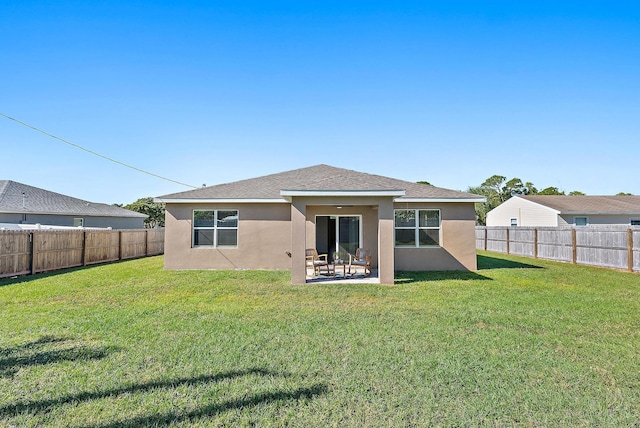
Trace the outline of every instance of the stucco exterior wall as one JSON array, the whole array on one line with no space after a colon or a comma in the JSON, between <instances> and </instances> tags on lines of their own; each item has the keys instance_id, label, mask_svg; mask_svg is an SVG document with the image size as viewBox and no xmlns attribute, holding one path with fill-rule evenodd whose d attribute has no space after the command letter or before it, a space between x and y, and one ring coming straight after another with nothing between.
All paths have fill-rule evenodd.
<instances>
[{"instance_id":1,"label":"stucco exterior wall","mask_svg":"<svg viewBox=\"0 0 640 428\"><path fill-rule=\"evenodd\" d=\"M395 248L395 270L416 271L445 270L477 270L477 260L475 246L475 212L473 203L396 203L394 209L439 209L441 213L441 224L440 247L412 248Z\"/></svg>"},{"instance_id":2,"label":"stucco exterior wall","mask_svg":"<svg viewBox=\"0 0 640 428\"><path fill-rule=\"evenodd\" d=\"M286 253L291 251L291 206L287 204L167 204L165 226L165 269L291 269L291 260ZM192 224L193 212L197 209L205 209L238 210L238 248L216 248L204 247L192 248Z\"/></svg>"},{"instance_id":3,"label":"stucco exterior wall","mask_svg":"<svg viewBox=\"0 0 640 428\"><path fill-rule=\"evenodd\" d=\"M363 247L370 249L373 257L373 267L379 269L379 282L393 284L394 270L476 270L475 229L474 203L393 203L391 198L359 198L295 197L292 204L197 204L167 203L166 208L165 253L165 269L292 269L292 283L305 283L304 250L315 246L315 218L319 215L361 215ZM441 246L436 248L394 248L394 210L407 208L441 209ZM212 248L206 247L192 248L192 212L198 209L238 210L238 248Z\"/></svg>"},{"instance_id":4,"label":"stucco exterior wall","mask_svg":"<svg viewBox=\"0 0 640 428\"><path fill-rule=\"evenodd\" d=\"M119 229L140 229L144 228L144 218L108 217L83 216L81 215L61 215L29 214L26 215L26 221L24 221L24 215L19 213L0 213L0 223L7 223L22 224L20 223L65 226L73 227L75 218L84 218L84 227L93 227Z\"/></svg>"},{"instance_id":5,"label":"stucco exterior wall","mask_svg":"<svg viewBox=\"0 0 640 428\"><path fill-rule=\"evenodd\" d=\"M558 226L558 216L557 211L533 202L517 197L513 197L487 213L486 226L511 226L511 219L516 218L518 223L517 226L532 226L553 227Z\"/></svg>"}]
</instances>

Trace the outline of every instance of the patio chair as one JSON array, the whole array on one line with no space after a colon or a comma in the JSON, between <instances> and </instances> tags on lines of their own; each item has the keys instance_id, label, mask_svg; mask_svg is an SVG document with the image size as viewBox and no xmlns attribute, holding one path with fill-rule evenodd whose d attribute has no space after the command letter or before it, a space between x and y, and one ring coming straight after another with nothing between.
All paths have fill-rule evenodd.
<instances>
[{"instance_id":1,"label":"patio chair","mask_svg":"<svg viewBox=\"0 0 640 428\"><path fill-rule=\"evenodd\" d=\"M318 254L316 248L308 248L305 251L306 268L313 268L313 276L320 274L322 269L324 268L328 274L330 270L327 254Z\"/></svg>"},{"instance_id":2,"label":"patio chair","mask_svg":"<svg viewBox=\"0 0 640 428\"><path fill-rule=\"evenodd\" d=\"M360 248L356 248L356 254L354 255L349 254L350 260L350 274L351 272L351 267L355 268L353 274L357 273L358 267L363 268L363 274L365 277L371 275L372 271L371 262L372 262L372 258L368 249Z\"/></svg>"}]
</instances>

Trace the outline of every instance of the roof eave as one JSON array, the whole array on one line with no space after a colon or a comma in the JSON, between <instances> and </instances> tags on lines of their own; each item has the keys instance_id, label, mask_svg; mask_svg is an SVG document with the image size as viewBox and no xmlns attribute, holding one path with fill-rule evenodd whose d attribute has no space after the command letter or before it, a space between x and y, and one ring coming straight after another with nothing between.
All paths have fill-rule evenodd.
<instances>
[{"instance_id":1,"label":"roof eave","mask_svg":"<svg viewBox=\"0 0 640 428\"><path fill-rule=\"evenodd\" d=\"M187 203L290 203L290 201L285 198L154 198L154 202L159 203L178 203L182 204Z\"/></svg>"},{"instance_id":2,"label":"roof eave","mask_svg":"<svg viewBox=\"0 0 640 428\"><path fill-rule=\"evenodd\" d=\"M356 196L379 197L401 197L407 193L403 190L281 190L280 192L281 196L286 197L309 196L318 197L352 197Z\"/></svg>"},{"instance_id":3,"label":"roof eave","mask_svg":"<svg viewBox=\"0 0 640 428\"><path fill-rule=\"evenodd\" d=\"M482 197L472 198L446 198L438 197L440 198L410 197L401 197L394 200L394 202L400 202L423 203L482 203L486 202L486 198Z\"/></svg>"},{"instance_id":4,"label":"roof eave","mask_svg":"<svg viewBox=\"0 0 640 428\"><path fill-rule=\"evenodd\" d=\"M0 214L13 214L40 215L48 215L71 216L100 217L107 217L130 218L146 218L150 216L141 213L131 214L118 214L96 213L72 212L58 212L36 211L14 211L0 210Z\"/></svg>"},{"instance_id":5,"label":"roof eave","mask_svg":"<svg viewBox=\"0 0 640 428\"><path fill-rule=\"evenodd\" d=\"M596 211L592 212L584 211L563 211L559 214L564 215L615 215L626 216L624 215L631 216L640 216L640 212L622 212L608 211L604 212Z\"/></svg>"}]
</instances>

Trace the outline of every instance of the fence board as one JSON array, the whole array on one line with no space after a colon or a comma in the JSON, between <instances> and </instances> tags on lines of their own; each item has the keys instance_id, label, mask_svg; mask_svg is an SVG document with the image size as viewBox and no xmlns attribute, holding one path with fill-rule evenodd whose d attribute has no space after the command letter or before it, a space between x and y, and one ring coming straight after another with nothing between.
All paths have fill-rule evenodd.
<instances>
[{"instance_id":1,"label":"fence board","mask_svg":"<svg viewBox=\"0 0 640 428\"><path fill-rule=\"evenodd\" d=\"M538 258L571 262L573 258L571 229L563 228L538 228Z\"/></svg>"},{"instance_id":2,"label":"fence board","mask_svg":"<svg viewBox=\"0 0 640 428\"><path fill-rule=\"evenodd\" d=\"M601 228L597 229L591 228L576 228L577 263L598 266L625 269L628 267L627 238L627 228Z\"/></svg>"},{"instance_id":3,"label":"fence board","mask_svg":"<svg viewBox=\"0 0 640 428\"><path fill-rule=\"evenodd\" d=\"M164 253L164 229L148 229L147 232L147 255L158 255Z\"/></svg>"},{"instance_id":4,"label":"fence board","mask_svg":"<svg viewBox=\"0 0 640 428\"><path fill-rule=\"evenodd\" d=\"M26 231L4 230L0 231L0 278L54 270L153 255L164 254L164 229L120 230L75 229L73 230L44 230Z\"/></svg>"},{"instance_id":5,"label":"fence board","mask_svg":"<svg viewBox=\"0 0 640 428\"><path fill-rule=\"evenodd\" d=\"M640 227L632 228L633 232L632 246L633 250L633 262L632 267L634 271L640 271Z\"/></svg>"},{"instance_id":6,"label":"fence board","mask_svg":"<svg viewBox=\"0 0 640 428\"><path fill-rule=\"evenodd\" d=\"M478 226L475 231L476 248L479 249L484 250L485 248L485 239L486 227Z\"/></svg>"},{"instance_id":7,"label":"fence board","mask_svg":"<svg viewBox=\"0 0 640 428\"><path fill-rule=\"evenodd\" d=\"M31 255L30 234L25 231L0 231L0 278L26 274L30 273L30 259Z\"/></svg>"},{"instance_id":8,"label":"fence board","mask_svg":"<svg viewBox=\"0 0 640 428\"><path fill-rule=\"evenodd\" d=\"M514 254L545 259L611 268L640 271L640 227L616 226L592 226L588 227L511 227L478 227L476 235L476 249L484 249L484 242L480 237L487 233L487 250L504 253ZM628 242L631 236L632 243Z\"/></svg>"},{"instance_id":9,"label":"fence board","mask_svg":"<svg viewBox=\"0 0 640 428\"><path fill-rule=\"evenodd\" d=\"M119 231L109 230L102 231L92 230L85 232L85 255L84 264L86 265L113 261L117 261L119 258L119 250L120 246L119 235Z\"/></svg>"},{"instance_id":10,"label":"fence board","mask_svg":"<svg viewBox=\"0 0 640 428\"><path fill-rule=\"evenodd\" d=\"M509 250L510 254L534 257L535 253L534 241L535 237L535 230L532 228L515 228L510 231L509 237L510 241Z\"/></svg>"},{"instance_id":11,"label":"fence board","mask_svg":"<svg viewBox=\"0 0 640 428\"><path fill-rule=\"evenodd\" d=\"M43 232L39 231L33 233L33 263L32 272L34 273L81 266L83 254L83 231L79 230L75 231L51 231Z\"/></svg>"},{"instance_id":12,"label":"fence board","mask_svg":"<svg viewBox=\"0 0 640 428\"><path fill-rule=\"evenodd\" d=\"M142 230L120 230L120 257L122 260L146 256L146 231Z\"/></svg>"},{"instance_id":13,"label":"fence board","mask_svg":"<svg viewBox=\"0 0 640 428\"><path fill-rule=\"evenodd\" d=\"M507 228L487 228L487 250L490 251L505 253L507 252Z\"/></svg>"}]
</instances>

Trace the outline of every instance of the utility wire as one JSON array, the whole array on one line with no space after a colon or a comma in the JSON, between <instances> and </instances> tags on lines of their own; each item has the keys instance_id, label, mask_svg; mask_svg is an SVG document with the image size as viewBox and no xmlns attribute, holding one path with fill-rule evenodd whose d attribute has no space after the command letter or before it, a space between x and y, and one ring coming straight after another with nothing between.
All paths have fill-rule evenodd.
<instances>
[{"instance_id":1,"label":"utility wire","mask_svg":"<svg viewBox=\"0 0 640 428\"><path fill-rule=\"evenodd\" d=\"M26 127L41 133L47 136L58 140L64 143L99 157L120 165L134 170L157 178L196 189L198 187L184 183L164 177L154 173L149 172L128 164L119 161L96 152L76 144L70 142L62 138L56 136L45 131L14 118L0 112L0 115L8 119L18 123Z\"/></svg>"}]
</instances>

